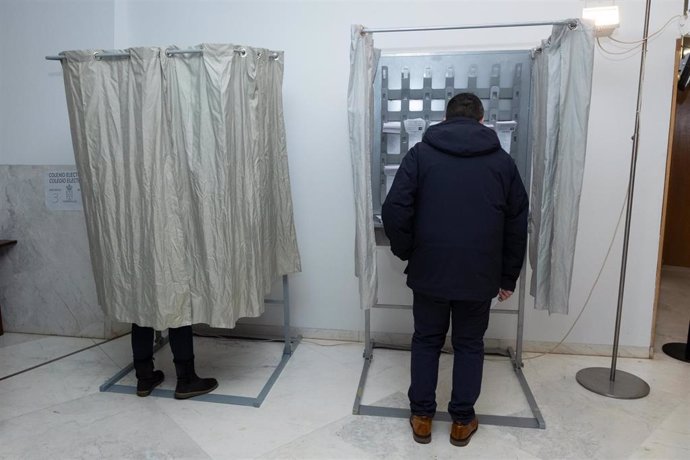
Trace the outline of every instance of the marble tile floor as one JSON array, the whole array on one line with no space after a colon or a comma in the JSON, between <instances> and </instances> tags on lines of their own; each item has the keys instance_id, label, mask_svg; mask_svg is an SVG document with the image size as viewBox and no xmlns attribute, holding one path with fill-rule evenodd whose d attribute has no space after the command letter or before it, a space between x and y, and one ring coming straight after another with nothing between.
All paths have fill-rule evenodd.
<instances>
[{"instance_id":1,"label":"marble tile floor","mask_svg":"<svg viewBox=\"0 0 690 460\"><path fill-rule=\"evenodd\" d=\"M661 276L659 300L656 319L656 327L654 343L655 353L663 354L662 347L665 343L683 342L687 341L688 327L688 321L690 321L690 269L686 268L663 266Z\"/></svg>"},{"instance_id":2,"label":"marble tile floor","mask_svg":"<svg viewBox=\"0 0 690 460\"><path fill-rule=\"evenodd\" d=\"M51 360L102 342L102 339L94 339L34 334L6 333L0 336L0 379L37 365L45 363Z\"/></svg>"},{"instance_id":3,"label":"marble tile floor","mask_svg":"<svg viewBox=\"0 0 690 460\"><path fill-rule=\"evenodd\" d=\"M352 415L352 406L362 366L362 344L311 340L301 343L261 408L246 407L99 392L97 387L129 361L129 337L124 337L0 382L0 459L147 458L311 458L315 459L480 458L578 458L597 459L637 458L690 459L690 366L660 354L654 359L619 359L619 367L648 380L653 390L647 398L633 401L612 400L591 393L577 385L574 373L586 366L609 366L608 358L579 356L552 355L526 361L524 371L546 420L547 430L482 426L467 448L456 448L448 442L449 423L435 422L432 443L424 446L412 442L407 420ZM256 395L279 359L283 344L195 338L199 374L220 378L224 393ZM376 349L363 403L405 408L409 366L409 352ZM477 408L480 413L529 415L529 409L506 358L487 357L483 391ZM0 366L17 366L36 350L19 347L37 340L32 337L15 336L0 344L0 350L15 348L12 353L1 354ZM443 355L438 394L441 409L448 399L451 356ZM156 363L165 370L167 388L174 384L168 347L159 352ZM134 382L130 375L123 383Z\"/></svg>"}]
</instances>

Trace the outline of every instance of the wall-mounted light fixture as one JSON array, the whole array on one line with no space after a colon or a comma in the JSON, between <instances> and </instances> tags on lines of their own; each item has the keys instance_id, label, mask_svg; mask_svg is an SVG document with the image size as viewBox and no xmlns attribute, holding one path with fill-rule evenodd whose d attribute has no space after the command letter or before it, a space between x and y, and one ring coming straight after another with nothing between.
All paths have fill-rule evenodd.
<instances>
[{"instance_id":1,"label":"wall-mounted light fixture","mask_svg":"<svg viewBox=\"0 0 690 460\"><path fill-rule=\"evenodd\" d=\"M594 21L597 36L608 36L619 26L620 22L619 9L617 5L610 6L588 7L583 8L582 18L592 20Z\"/></svg>"}]
</instances>

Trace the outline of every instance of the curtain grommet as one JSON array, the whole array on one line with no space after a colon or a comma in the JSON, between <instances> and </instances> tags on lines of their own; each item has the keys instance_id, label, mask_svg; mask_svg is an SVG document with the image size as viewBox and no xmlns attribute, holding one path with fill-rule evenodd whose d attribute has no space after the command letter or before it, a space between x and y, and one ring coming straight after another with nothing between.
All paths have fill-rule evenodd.
<instances>
[{"instance_id":1,"label":"curtain grommet","mask_svg":"<svg viewBox=\"0 0 690 460\"><path fill-rule=\"evenodd\" d=\"M240 56L242 57L246 57L247 53L246 49L244 48L243 47L240 51Z\"/></svg>"}]
</instances>

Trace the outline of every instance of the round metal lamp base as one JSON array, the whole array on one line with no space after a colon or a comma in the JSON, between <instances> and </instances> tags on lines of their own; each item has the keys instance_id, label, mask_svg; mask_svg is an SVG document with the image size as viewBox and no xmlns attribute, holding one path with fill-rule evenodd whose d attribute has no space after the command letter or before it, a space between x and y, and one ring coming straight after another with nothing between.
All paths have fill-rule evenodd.
<instances>
[{"instance_id":1,"label":"round metal lamp base","mask_svg":"<svg viewBox=\"0 0 690 460\"><path fill-rule=\"evenodd\" d=\"M577 382L587 389L598 394L619 399L636 399L644 397L648 395L650 391L650 387L645 381L634 375L617 369L615 381L610 380L610 368L591 367L583 369L577 372L576 377Z\"/></svg>"},{"instance_id":2,"label":"round metal lamp base","mask_svg":"<svg viewBox=\"0 0 690 460\"><path fill-rule=\"evenodd\" d=\"M663 352L668 355L678 360L690 363L690 345L685 343L667 343L662 346Z\"/></svg>"}]
</instances>

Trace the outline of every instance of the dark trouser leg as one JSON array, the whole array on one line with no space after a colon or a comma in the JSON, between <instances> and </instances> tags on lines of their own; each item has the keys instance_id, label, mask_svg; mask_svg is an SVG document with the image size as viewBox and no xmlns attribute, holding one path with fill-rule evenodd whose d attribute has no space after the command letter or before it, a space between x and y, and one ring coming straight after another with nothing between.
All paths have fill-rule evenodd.
<instances>
[{"instance_id":1,"label":"dark trouser leg","mask_svg":"<svg viewBox=\"0 0 690 460\"><path fill-rule=\"evenodd\" d=\"M453 388L448 410L454 421L465 424L471 421L475 416L474 405L480 394L483 368L484 352L484 345L483 338L488 326L491 300L482 302L458 301L452 302L452 342L454 351Z\"/></svg>"},{"instance_id":2,"label":"dark trouser leg","mask_svg":"<svg viewBox=\"0 0 690 460\"><path fill-rule=\"evenodd\" d=\"M415 293L413 305L414 323L415 330L412 341L411 360L411 383L408 394L412 414L419 415L434 416L436 409L436 400L435 396L438 377L439 361L440 355L450 323L450 302Z\"/></svg>"},{"instance_id":3,"label":"dark trouser leg","mask_svg":"<svg viewBox=\"0 0 690 460\"><path fill-rule=\"evenodd\" d=\"M175 362L184 362L193 360L194 356L193 345L193 335L192 326L184 326L177 328L169 328L169 340L172 353Z\"/></svg>"},{"instance_id":4,"label":"dark trouser leg","mask_svg":"<svg viewBox=\"0 0 690 460\"><path fill-rule=\"evenodd\" d=\"M153 328L147 327L141 327L133 323L132 326L131 341L133 353L133 360L136 362L150 360L153 355L153 351L154 343L153 345L154 332Z\"/></svg>"},{"instance_id":5,"label":"dark trouser leg","mask_svg":"<svg viewBox=\"0 0 690 460\"><path fill-rule=\"evenodd\" d=\"M170 328L169 333L170 345L175 361L186 361L194 359L193 348L193 334L191 325L177 328ZM147 327L141 327L132 323L132 332L131 337L133 353L133 357L135 361L141 361L150 359L153 355L154 339L154 332L153 328Z\"/></svg>"},{"instance_id":6,"label":"dark trouser leg","mask_svg":"<svg viewBox=\"0 0 690 460\"><path fill-rule=\"evenodd\" d=\"M163 373L159 370L154 370L153 357L153 345L154 332L153 328L147 327L141 327L132 323L132 330L131 339L133 354L133 363L137 380L137 396L148 396L154 388L162 382L164 378Z\"/></svg>"}]
</instances>

